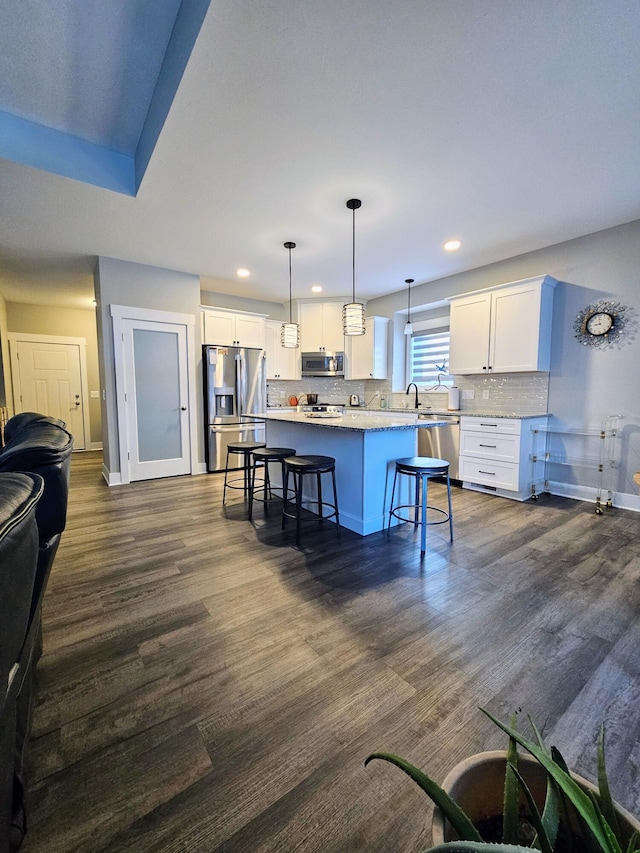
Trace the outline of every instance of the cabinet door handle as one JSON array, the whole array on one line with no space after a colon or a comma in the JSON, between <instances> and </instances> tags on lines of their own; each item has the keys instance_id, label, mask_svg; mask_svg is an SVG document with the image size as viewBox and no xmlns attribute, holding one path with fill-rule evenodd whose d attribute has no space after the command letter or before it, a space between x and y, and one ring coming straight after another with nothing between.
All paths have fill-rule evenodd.
<instances>
[{"instance_id":1,"label":"cabinet door handle","mask_svg":"<svg viewBox=\"0 0 640 853\"><path fill-rule=\"evenodd\" d=\"M494 445L479 444L480 447L496 449L498 447Z\"/></svg>"},{"instance_id":2,"label":"cabinet door handle","mask_svg":"<svg viewBox=\"0 0 640 853\"><path fill-rule=\"evenodd\" d=\"M479 469L479 473L487 475L490 475L495 476L495 472L490 472L484 471Z\"/></svg>"},{"instance_id":3,"label":"cabinet door handle","mask_svg":"<svg viewBox=\"0 0 640 853\"><path fill-rule=\"evenodd\" d=\"M490 427L497 428L498 425L494 423L495 424L487 423L482 423L482 421L480 425L484 427Z\"/></svg>"}]
</instances>

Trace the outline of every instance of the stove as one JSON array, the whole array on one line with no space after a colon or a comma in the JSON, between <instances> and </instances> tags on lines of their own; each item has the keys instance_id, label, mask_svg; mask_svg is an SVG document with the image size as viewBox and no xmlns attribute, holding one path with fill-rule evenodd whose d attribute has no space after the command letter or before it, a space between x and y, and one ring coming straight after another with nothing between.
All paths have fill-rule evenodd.
<instances>
[{"instance_id":1,"label":"stove","mask_svg":"<svg viewBox=\"0 0 640 853\"><path fill-rule=\"evenodd\" d=\"M311 413L316 413L320 414L325 413L342 415L345 407L341 405L317 403L319 404L308 405L310 404L298 405L296 408L297 412L308 414Z\"/></svg>"}]
</instances>

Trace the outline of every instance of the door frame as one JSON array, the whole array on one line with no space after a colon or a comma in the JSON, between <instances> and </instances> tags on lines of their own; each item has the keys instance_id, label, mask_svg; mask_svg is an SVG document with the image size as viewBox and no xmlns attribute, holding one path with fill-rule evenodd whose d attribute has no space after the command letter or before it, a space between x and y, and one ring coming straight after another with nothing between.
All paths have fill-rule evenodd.
<instances>
[{"instance_id":1,"label":"door frame","mask_svg":"<svg viewBox=\"0 0 640 853\"><path fill-rule=\"evenodd\" d=\"M196 409L197 403L195 376L196 371L195 352L195 315L111 304L110 308L113 330L114 364L116 391L116 413L120 469L120 484L127 484L131 482L129 455L130 451L126 418L126 396L123 320L139 320L162 324L178 325L186 327L187 387L189 425L188 430L190 445L190 460L191 474L198 473L197 438L197 429L198 421Z\"/></svg>"},{"instance_id":2,"label":"door frame","mask_svg":"<svg viewBox=\"0 0 640 853\"><path fill-rule=\"evenodd\" d=\"M80 362L82 408L83 412L84 450L92 449L90 435L89 395L87 373L86 348L86 338L82 337L61 336L15 332L8 332L7 337L9 344L11 371L11 389L13 413L15 414L17 409L16 402L19 398L21 392L19 374L19 367L17 355L17 346L18 342L71 345L78 346Z\"/></svg>"}]
</instances>

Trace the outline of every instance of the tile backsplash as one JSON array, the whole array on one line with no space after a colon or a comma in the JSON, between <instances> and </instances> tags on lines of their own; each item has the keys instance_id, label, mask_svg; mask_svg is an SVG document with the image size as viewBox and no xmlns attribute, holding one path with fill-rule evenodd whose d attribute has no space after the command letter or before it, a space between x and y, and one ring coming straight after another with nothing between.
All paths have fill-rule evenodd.
<instances>
[{"instance_id":1,"label":"tile backsplash","mask_svg":"<svg viewBox=\"0 0 640 853\"><path fill-rule=\"evenodd\" d=\"M460 411L469 414L480 413L485 414L527 416L547 413L549 377L547 373L522 373L469 376L455 376L456 384L461 390ZM351 394L358 394L369 408L379 408L381 398L386 397L390 408L413 408L414 394L407 395L403 392L392 392L390 380L369 380L353 381L336 378L313 378L299 381L269 380L268 385L268 404L286 406L291 395L298 396L307 391L317 393L320 402L347 405ZM424 392L420 389L419 398L423 408L429 407L435 410L446 410L448 406L448 393L446 389L439 392ZM473 392L473 398L461 397L464 391Z\"/></svg>"}]
</instances>

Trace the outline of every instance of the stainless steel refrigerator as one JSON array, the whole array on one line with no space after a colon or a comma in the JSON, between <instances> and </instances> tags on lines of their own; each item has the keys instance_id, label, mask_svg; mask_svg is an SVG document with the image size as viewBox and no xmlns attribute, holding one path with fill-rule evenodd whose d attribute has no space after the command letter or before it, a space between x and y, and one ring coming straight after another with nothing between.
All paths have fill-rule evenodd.
<instances>
[{"instance_id":1,"label":"stainless steel refrigerator","mask_svg":"<svg viewBox=\"0 0 640 853\"><path fill-rule=\"evenodd\" d=\"M263 349L210 345L203 345L203 369L205 408L205 437L207 470L211 472L225 470L228 443L240 441L265 441L265 422L253 419L251 415L266 411L266 369ZM231 468L241 467L242 457L231 453L229 464Z\"/></svg>"}]
</instances>

